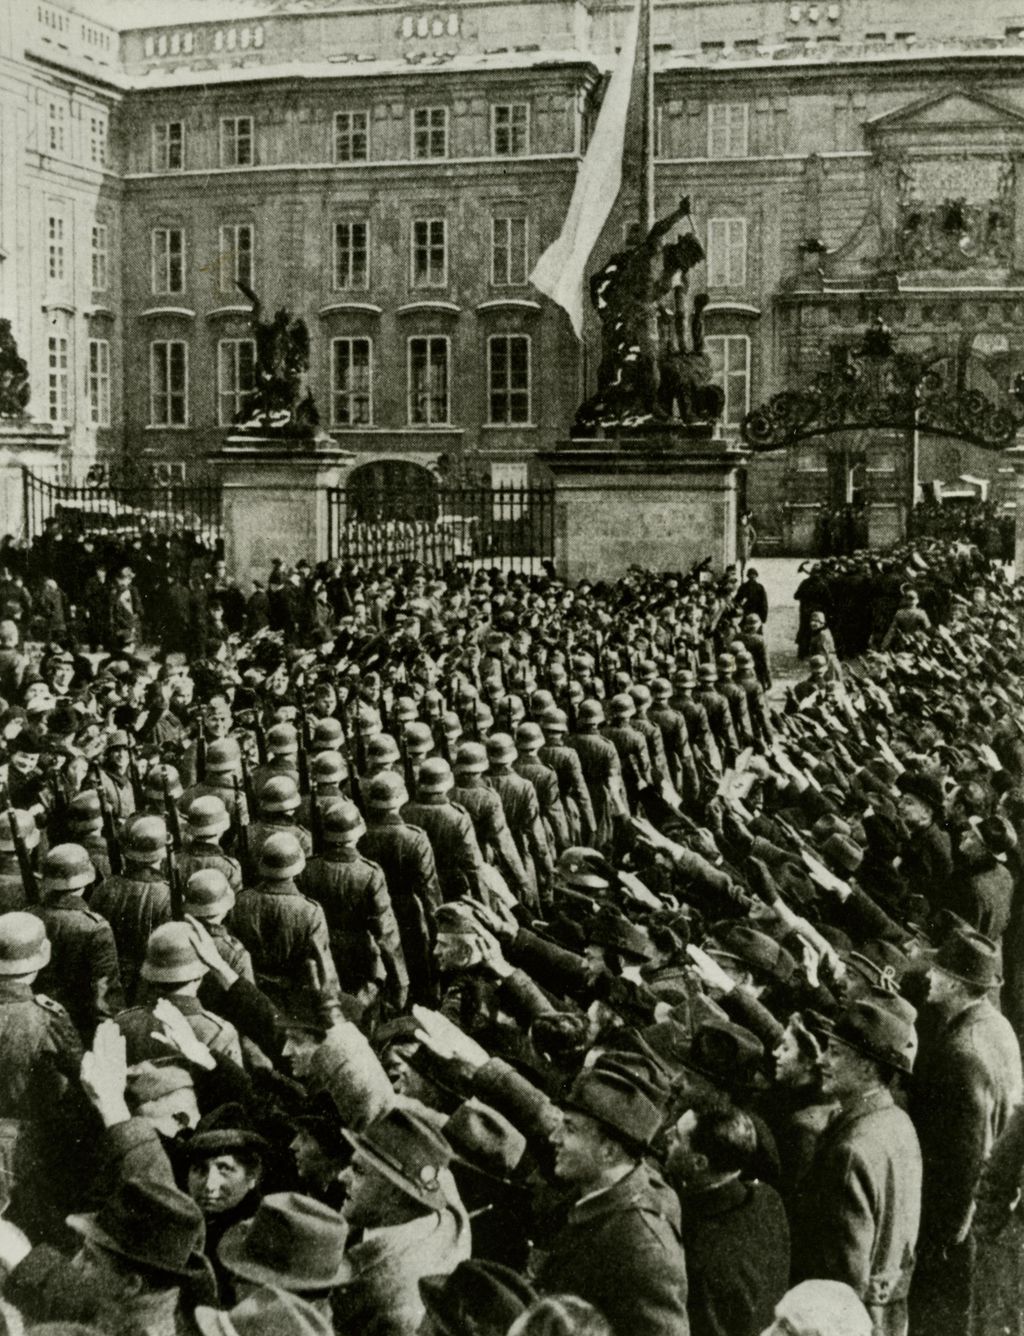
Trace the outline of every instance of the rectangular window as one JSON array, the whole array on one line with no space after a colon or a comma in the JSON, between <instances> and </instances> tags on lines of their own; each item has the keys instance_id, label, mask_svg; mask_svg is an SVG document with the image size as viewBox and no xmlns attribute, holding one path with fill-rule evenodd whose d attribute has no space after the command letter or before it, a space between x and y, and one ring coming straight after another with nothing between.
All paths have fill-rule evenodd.
<instances>
[{"instance_id":1,"label":"rectangular window","mask_svg":"<svg viewBox=\"0 0 1024 1336\"><path fill-rule=\"evenodd\" d=\"M411 281L413 287L424 288L446 287L447 282L447 264L446 219L422 219L413 221L412 234L412 264Z\"/></svg>"},{"instance_id":2,"label":"rectangular window","mask_svg":"<svg viewBox=\"0 0 1024 1336\"><path fill-rule=\"evenodd\" d=\"M155 228L151 234L151 263L152 291L154 295L171 295L184 293L184 230L177 228Z\"/></svg>"},{"instance_id":3,"label":"rectangular window","mask_svg":"<svg viewBox=\"0 0 1024 1336\"><path fill-rule=\"evenodd\" d=\"M188 419L188 347L184 341L156 341L151 343L150 376L150 426L185 426Z\"/></svg>"},{"instance_id":4,"label":"rectangular window","mask_svg":"<svg viewBox=\"0 0 1024 1336\"><path fill-rule=\"evenodd\" d=\"M521 520L528 510L529 465L525 462L491 463L491 516L496 523L511 523Z\"/></svg>"},{"instance_id":5,"label":"rectangular window","mask_svg":"<svg viewBox=\"0 0 1024 1336\"><path fill-rule=\"evenodd\" d=\"M741 158L748 156L748 106L744 103L711 103L708 109L708 157L714 159Z\"/></svg>"},{"instance_id":6,"label":"rectangular window","mask_svg":"<svg viewBox=\"0 0 1024 1336\"><path fill-rule=\"evenodd\" d=\"M522 156L530 153L530 106L526 103L492 105L491 110L492 150L493 156Z\"/></svg>"},{"instance_id":7,"label":"rectangular window","mask_svg":"<svg viewBox=\"0 0 1024 1336\"><path fill-rule=\"evenodd\" d=\"M727 425L739 426L749 409L750 381L750 339L744 335L713 335L706 338L706 349L712 365L714 381L723 388L725 400L721 421Z\"/></svg>"},{"instance_id":8,"label":"rectangular window","mask_svg":"<svg viewBox=\"0 0 1024 1336\"><path fill-rule=\"evenodd\" d=\"M741 288L746 286L747 252L747 220L742 218L711 218L708 223L707 283L710 288Z\"/></svg>"},{"instance_id":9,"label":"rectangular window","mask_svg":"<svg viewBox=\"0 0 1024 1336\"><path fill-rule=\"evenodd\" d=\"M220 278L219 285L221 293L234 293L238 282L252 288L254 277L254 228L252 224L222 225L219 229L219 266Z\"/></svg>"},{"instance_id":10,"label":"rectangular window","mask_svg":"<svg viewBox=\"0 0 1024 1336\"><path fill-rule=\"evenodd\" d=\"M95 425L102 427L110 427L110 346L107 340L90 339L88 347L88 396L90 408L90 421Z\"/></svg>"},{"instance_id":11,"label":"rectangular window","mask_svg":"<svg viewBox=\"0 0 1024 1336\"><path fill-rule=\"evenodd\" d=\"M95 224L92 228L92 244L91 255L92 287L95 292L102 292L107 290L109 286L109 227L105 224Z\"/></svg>"},{"instance_id":12,"label":"rectangular window","mask_svg":"<svg viewBox=\"0 0 1024 1336\"><path fill-rule=\"evenodd\" d=\"M411 337L408 344L408 419L411 425L440 425L450 423L449 361L450 355L448 338L443 336Z\"/></svg>"},{"instance_id":13,"label":"rectangular window","mask_svg":"<svg viewBox=\"0 0 1024 1336\"><path fill-rule=\"evenodd\" d=\"M443 107L415 108L412 113L412 156L417 159L444 158L448 156L448 109Z\"/></svg>"},{"instance_id":14,"label":"rectangular window","mask_svg":"<svg viewBox=\"0 0 1024 1336\"><path fill-rule=\"evenodd\" d=\"M65 275L64 218L57 214L51 214L48 218L48 248L47 271L49 280L62 281Z\"/></svg>"},{"instance_id":15,"label":"rectangular window","mask_svg":"<svg viewBox=\"0 0 1024 1336\"><path fill-rule=\"evenodd\" d=\"M365 220L336 222L334 226L334 289L339 290L364 290L368 287L369 225Z\"/></svg>"},{"instance_id":16,"label":"rectangular window","mask_svg":"<svg viewBox=\"0 0 1024 1336\"><path fill-rule=\"evenodd\" d=\"M65 146L65 128L66 112L63 104L52 100L48 105L48 147L50 153L63 153Z\"/></svg>"},{"instance_id":17,"label":"rectangular window","mask_svg":"<svg viewBox=\"0 0 1024 1336\"><path fill-rule=\"evenodd\" d=\"M372 425L372 344L368 338L337 338L332 341L331 382L332 424L341 427L359 427Z\"/></svg>"},{"instance_id":18,"label":"rectangular window","mask_svg":"<svg viewBox=\"0 0 1024 1336\"><path fill-rule=\"evenodd\" d=\"M253 126L252 118L248 116L222 118L220 122L220 165L224 167L253 165L254 161Z\"/></svg>"},{"instance_id":19,"label":"rectangular window","mask_svg":"<svg viewBox=\"0 0 1024 1336\"><path fill-rule=\"evenodd\" d=\"M531 422L531 339L525 335L496 335L488 337L488 361L489 425L525 424Z\"/></svg>"},{"instance_id":20,"label":"rectangular window","mask_svg":"<svg viewBox=\"0 0 1024 1336\"><path fill-rule=\"evenodd\" d=\"M221 426L226 426L240 420L250 395L255 387L255 342L251 339L225 339L218 342L218 421Z\"/></svg>"},{"instance_id":21,"label":"rectangular window","mask_svg":"<svg viewBox=\"0 0 1024 1336\"><path fill-rule=\"evenodd\" d=\"M491 276L492 284L496 286L522 286L528 282L528 227L526 218L496 217L492 219L492 253Z\"/></svg>"},{"instance_id":22,"label":"rectangular window","mask_svg":"<svg viewBox=\"0 0 1024 1336\"><path fill-rule=\"evenodd\" d=\"M102 115L89 117L90 124L89 141L90 161L92 165L104 168L107 164L107 138L108 130L106 117Z\"/></svg>"},{"instance_id":23,"label":"rectangular window","mask_svg":"<svg viewBox=\"0 0 1024 1336\"><path fill-rule=\"evenodd\" d=\"M367 161L369 157L369 117L367 111L336 112L334 122L335 162L344 162Z\"/></svg>"},{"instance_id":24,"label":"rectangular window","mask_svg":"<svg viewBox=\"0 0 1024 1336\"><path fill-rule=\"evenodd\" d=\"M165 122L152 125L152 168L153 172L179 171L184 169L184 130L182 121Z\"/></svg>"},{"instance_id":25,"label":"rectangular window","mask_svg":"<svg viewBox=\"0 0 1024 1336\"><path fill-rule=\"evenodd\" d=\"M55 334L48 337L48 417L50 422L61 423L68 421L68 385L69 341L65 335Z\"/></svg>"}]
</instances>

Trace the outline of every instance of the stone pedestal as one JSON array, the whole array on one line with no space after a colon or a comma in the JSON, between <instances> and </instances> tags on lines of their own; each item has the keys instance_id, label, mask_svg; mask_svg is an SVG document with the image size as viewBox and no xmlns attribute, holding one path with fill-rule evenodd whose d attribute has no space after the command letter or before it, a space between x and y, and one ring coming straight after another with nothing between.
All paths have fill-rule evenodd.
<instances>
[{"instance_id":1,"label":"stone pedestal","mask_svg":"<svg viewBox=\"0 0 1024 1336\"><path fill-rule=\"evenodd\" d=\"M290 566L303 557L314 563L329 557L329 489L342 487L345 474L356 455L339 447L326 432L314 440L291 443L269 435L241 432L229 437L222 449L211 457L221 479L226 562L236 580L265 579L275 557Z\"/></svg>"},{"instance_id":2,"label":"stone pedestal","mask_svg":"<svg viewBox=\"0 0 1024 1336\"><path fill-rule=\"evenodd\" d=\"M559 577L568 581L617 578L632 565L658 570L683 570L708 556L717 570L735 561L740 477L750 453L714 436L711 425L664 424L639 436L571 441L539 456L553 474L555 495L555 564Z\"/></svg>"},{"instance_id":3,"label":"stone pedestal","mask_svg":"<svg viewBox=\"0 0 1024 1336\"><path fill-rule=\"evenodd\" d=\"M45 483L59 483L68 440L67 434L50 424L0 419L0 533L31 536L41 531L42 521L49 512L38 511L32 516L26 515L26 502L32 506L32 497L24 482L24 470Z\"/></svg>"}]
</instances>

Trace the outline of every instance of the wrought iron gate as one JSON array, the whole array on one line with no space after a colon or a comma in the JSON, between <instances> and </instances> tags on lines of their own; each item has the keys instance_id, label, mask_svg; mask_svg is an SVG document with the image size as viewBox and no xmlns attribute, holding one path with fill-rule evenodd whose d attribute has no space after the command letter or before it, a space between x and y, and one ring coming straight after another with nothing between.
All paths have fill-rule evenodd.
<instances>
[{"instance_id":1,"label":"wrought iron gate","mask_svg":"<svg viewBox=\"0 0 1024 1336\"><path fill-rule=\"evenodd\" d=\"M42 479L23 469L23 486L26 538L30 540L43 532L48 521L54 521L64 533L132 537L147 533L192 535L212 546L222 537L221 487L217 484L119 485L115 483L76 486Z\"/></svg>"}]
</instances>

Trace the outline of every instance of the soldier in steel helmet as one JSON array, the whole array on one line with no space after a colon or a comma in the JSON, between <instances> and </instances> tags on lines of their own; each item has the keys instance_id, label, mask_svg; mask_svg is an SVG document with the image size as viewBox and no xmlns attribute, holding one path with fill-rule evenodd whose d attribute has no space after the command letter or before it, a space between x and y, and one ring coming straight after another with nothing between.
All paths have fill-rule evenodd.
<instances>
[{"instance_id":1,"label":"soldier in steel helmet","mask_svg":"<svg viewBox=\"0 0 1024 1336\"><path fill-rule=\"evenodd\" d=\"M90 908L104 917L111 926L117 950L126 997L132 1000L152 930L171 919L170 889L164 866L168 841L166 824L159 816L142 816L127 823L122 839L123 873L118 876L112 876L94 891L90 901Z\"/></svg>"},{"instance_id":2,"label":"soldier in steel helmet","mask_svg":"<svg viewBox=\"0 0 1024 1336\"><path fill-rule=\"evenodd\" d=\"M310 860L299 878L299 886L322 906L327 922L335 965L347 991L372 1002L378 995L397 1012L403 1010L407 999L409 982L397 920L383 869L359 851L358 844L367 826L353 802L339 799L325 811L323 820L324 852Z\"/></svg>"},{"instance_id":3,"label":"soldier in steel helmet","mask_svg":"<svg viewBox=\"0 0 1024 1336\"><path fill-rule=\"evenodd\" d=\"M242 873L240 863L220 848L220 840L230 828L230 816L222 801L214 795L205 795L194 800L187 810L187 828L184 845L178 857L178 864L181 877L186 880L192 873L204 868L214 868L224 875L235 892L240 891L242 884Z\"/></svg>"},{"instance_id":4,"label":"soldier in steel helmet","mask_svg":"<svg viewBox=\"0 0 1024 1336\"><path fill-rule=\"evenodd\" d=\"M448 901L467 895L483 902L487 899L483 877L483 859L469 813L450 797L455 782L450 765L442 757L428 757L420 763L417 774L416 797L403 808L403 819L425 831L432 846L443 900Z\"/></svg>"},{"instance_id":5,"label":"soldier in steel helmet","mask_svg":"<svg viewBox=\"0 0 1024 1336\"><path fill-rule=\"evenodd\" d=\"M257 874L261 848L272 835L286 833L298 842L305 858L312 854L312 838L309 830L298 823L298 813L302 802L296 781L287 775L281 774L269 778L257 795L258 819L250 825L247 839L249 864L244 870L248 879Z\"/></svg>"},{"instance_id":6,"label":"soldier in steel helmet","mask_svg":"<svg viewBox=\"0 0 1024 1336\"><path fill-rule=\"evenodd\" d=\"M429 839L424 831L405 822L400 812L409 799L403 779L392 771L382 771L367 782L364 791L367 829L360 841L360 850L383 868L389 888L395 888L393 903L402 941L402 946L409 977L411 1000L423 1002L434 1000L436 983L431 960L431 916L442 901L434 855Z\"/></svg>"},{"instance_id":7,"label":"soldier in steel helmet","mask_svg":"<svg viewBox=\"0 0 1024 1336\"><path fill-rule=\"evenodd\" d=\"M479 742L465 741L459 745L455 755L454 770L456 783L451 792L452 800L465 809L473 823L478 843L485 859L499 870L513 894L522 901L531 894L531 882L508 825L501 799L485 778L488 766L486 748Z\"/></svg>"},{"instance_id":8,"label":"soldier in steel helmet","mask_svg":"<svg viewBox=\"0 0 1024 1336\"><path fill-rule=\"evenodd\" d=\"M77 844L61 844L49 850L41 867L40 887L41 901L31 910L43 921L51 947L51 959L41 972L39 982L41 992L52 997L66 1008L82 1038L88 1041L99 1022L121 1010L124 1003L117 952L111 927L105 918L86 904L84 896L96 879L96 870L87 849Z\"/></svg>"},{"instance_id":9,"label":"soldier in steel helmet","mask_svg":"<svg viewBox=\"0 0 1024 1336\"><path fill-rule=\"evenodd\" d=\"M67 1090L67 1081L76 1081L82 1057L82 1044L69 1015L59 1003L32 989L40 971L50 963L51 948L43 922L36 915L20 910L0 915L0 1070L4 1074L0 1084L0 1211L7 1206L14 1181L19 1144L30 1138L34 1124L49 1118Z\"/></svg>"},{"instance_id":10,"label":"soldier in steel helmet","mask_svg":"<svg viewBox=\"0 0 1024 1336\"><path fill-rule=\"evenodd\" d=\"M232 928L250 953L258 985L280 1009L286 1022L299 1022L309 1018L311 1001L314 1012L325 1018L339 1014L339 996L341 990L331 951L328 930L322 907L302 893L294 880L306 867L306 852L293 832L284 828L269 835L260 848L257 866L257 884L240 892L232 916ZM269 782L268 787L285 782L281 776Z\"/></svg>"}]
</instances>

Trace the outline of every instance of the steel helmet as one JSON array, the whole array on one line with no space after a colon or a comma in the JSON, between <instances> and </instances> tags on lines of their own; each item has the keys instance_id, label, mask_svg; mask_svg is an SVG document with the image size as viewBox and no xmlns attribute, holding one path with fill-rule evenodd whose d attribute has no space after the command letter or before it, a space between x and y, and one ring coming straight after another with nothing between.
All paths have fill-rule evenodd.
<instances>
[{"instance_id":1,"label":"steel helmet","mask_svg":"<svg viewBox=\"0 0 1024 1336\"><path fill-rule=\"evenodd\" d=\"M207 746L205 767L208 774L226 773L237 769L241 762L241 751L237 739L230 737L212 740Z\"/></svg>"},{"instance_id":2,"label":"steel helmet","mask_svg":"<svg viewBox=\"0 0 1024 1336\"><path fill-rule=\"evenodd\" d=\"M257 803L261 813L290 812L296 810L300 805L300 798L295 781L288 775L273 775L262 787L257 797Z\"/></svg>"},{"instance_id":3,"label":"steel helmet","mask_svg":"<svg viewBox=\"0 0 1024 1336\"><path fill-rule=\"evenodd\" d=\"M539 724L531 722L522 722L516 727L515 744L518 751L534 755L544 744L544 736Z\"/></svg>"},{"instance_id":4,"label":"steel helmet","mask_svg":"<svg viewBox=\"0 0 1024 1336\"><path fill-rule=\"evenodd\" d=\"M332 750L322 750L312 757L310 761L310 779L313 784L335 784L343 782L348 776L348 767L343 757L339 752Z\"/></svg>"},{"instance_id":5,"label":"steel helmet","mask_svg":"<svg viewBox=\"0 0 1024 1336\"><path fill-rule=\"evenodd\" d=\"M190 806L187 815L187 820L190 834L206 838L216 837L226 831L230 825L230 818L223 802L216 795L205 795L195 799Z\"/></svg>"},{"instance_id":6,"label":"steel helmet","mask_svg":"<svg viewBox=\"0 0 1024 1336\"><path fill-rule=\"evenodd\" d=\"M311 749L320 752L330 750L337 750L344 738L344 733L341 723L337 719L330 717L317 720L314 726L311 741Z\"/></svg>"},{"instance_id":7,"label":"steel helmet","mask_svg":"<svg viewBox=\"0 0 1024 1336\"><path fill-rule=\"evenodd\" d=\"M512 738L508 733L494 733L489 736L486 743L486 747L489 764L509 764L517 759L518 754Z\"/></svg>"},{"instance_id":8,"label":"steel helmet","mask_svg":"<svg viewBox=\"0 0 1024 1336\"><path fill-rule=\"evenodd\" d=\"M260 852L259 861L259 875L267 880L286 880L300 873L306 865L305 855L297 838L289 832L282 831L271 835L264 844Z\"/></svg>"},{"instance_id":9,"label":"steel helmet","mask_svg":"<svg viewBox=\"0 0 1024 1336\"><path fill-rule=\"evenodd\" d=\"M141 977L149 982L179 984L202 978L207 972L208 967L201 961L194 945L190 928L186 923L174 921L164 924L153 930L148 940L145 958L140 971Z\"/></svg>"},{"instance_id":10,"label":"steel helmet","mask_svg":"<svg viewBox=\"0 0 1024 1336\"><path fill-rule=\"evenodd\" d=\"M183 900L185 912L202 919L217 917L220 912L229 910L235 904L235 894L225 874L218 869L210 867L197 870L189 877L184 891Z\"/></svg>"},{"instance_id":11,"label":"steel helmet","mask_svg":"<svg viewBox=\"0 0 1024 1336\"><path fill-rule=\"evenodd\" d=\"M68 824L71 830L77 833L88 833L102 827L102 812L98 793L93 789L80 792L68 803Z\"/></svg>"},{"instance_id":12,"label":"steel helmet","mask_svg":"<svg viewBox=\"0 0 1024 1336\"><path fill-rule=\"evenodd\" d=\"M58 891L77 890L92 883L96 876L95 868L86 850L80 845L73 843L65 843L54 846L48 851L41 869L41 888L45 891Z\"/></svg>"},{"instance_id":13,"label":"steel helmet","mask_svg":"<svg viewBox=\"0 0 1024 1336\"><path fill-rule=\"evenodd\" d=\"M297 755L299 748L299 740L297 731L293 725L288 723L275 724L268 732L266 741L268 754L274 756L280 756Z\"/></svg>"},{"instance_id":14,"label":"steel helmet","mask_svg":"<svg viewBox=\"0 0 1024 1336\"><path fill-rule=\"evenodd\" d=\"M167 827L162 817L150 815L137 817L128 823L122 841L122 851L125 858L135 862L151 864L160 862L165 853L167 845Z\"/></svg>"},{"instance_id":15,"label":"steel helmet","mask_svg":"<svg viewBox=\"0 0 1024 1336\"><path fill-rule=\"evenodd\" d=\"M400 807L409 799L404 779L393 771L383 771L371 777L366 783L366 801L369 807L387 809Z\"/></svg>"},{"instance_id":16,"label":"steel helmet","mask_svg":"<svg viewBox=\"0 0 1024 1336\"><path fill-rule=\"evenodd\" d=\"M464 742L458 746L455 761L455 769L469 773L484 773L488 767L487 750L482 744L475 742Z\"/></svg>"},{"instance_id":17,"label":"steel helmet","mask_svg":"<svg viewBox=\"0 0 1024 1336\"><path fill-rule=\"evenodd\" d=\"M344 837L365 826L362 816L354 802L343 800L338 800L330 805L323 814L323 832L325 840L329 843L342 843Z\"/></svg>"},{"instance_id":18,"label":"steel helmet","mask_svg":"<svg viewBox=\"0 0 1024 1336\"><path fill-rule=\"evenodd\" d=\"M35 915L24 911L14 911L0 915L0 976L9 977L29 974L44 968L50 961L51 947L43 921Z\"/></svg>"},{"instance_id":19,"label":"steel helmet","mask_svg":"<svg viewBox=\"0 0 1024 1336\"><path fill-rule=\"evenodd\" d=\"M454 778L450 767L447 761L440 757L431 757L424 761L417 777L417 789L425 793L446 793L454 786Z\"/></svg>"}]
</instances>

